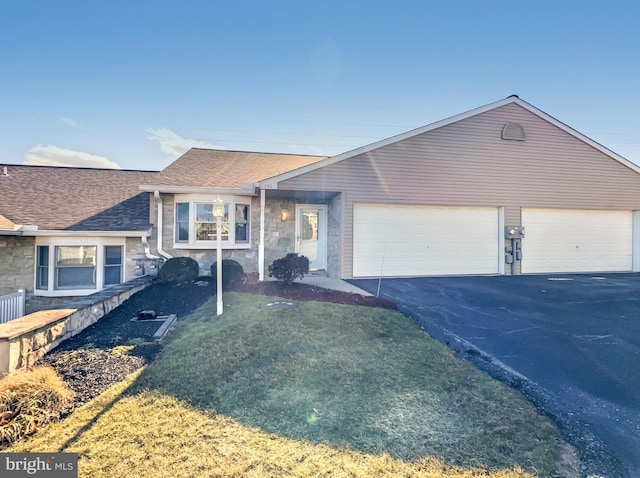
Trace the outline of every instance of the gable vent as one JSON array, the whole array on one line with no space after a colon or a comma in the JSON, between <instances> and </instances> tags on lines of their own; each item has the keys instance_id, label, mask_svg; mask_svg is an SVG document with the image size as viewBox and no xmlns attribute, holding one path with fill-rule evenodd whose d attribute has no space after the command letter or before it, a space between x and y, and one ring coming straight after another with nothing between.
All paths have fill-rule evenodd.
<instances>
[{"instance_id":1,"label":"gable vent","mask_svg":"<svg viewBox=\"0 0 640 478\"><path fill-rule=\"evenodd\" d=\"M502 139L507 140L525 141L525 133L523 127L516 123L508 123L503 127L502 132Z\"/></svg>"}]
</instances>

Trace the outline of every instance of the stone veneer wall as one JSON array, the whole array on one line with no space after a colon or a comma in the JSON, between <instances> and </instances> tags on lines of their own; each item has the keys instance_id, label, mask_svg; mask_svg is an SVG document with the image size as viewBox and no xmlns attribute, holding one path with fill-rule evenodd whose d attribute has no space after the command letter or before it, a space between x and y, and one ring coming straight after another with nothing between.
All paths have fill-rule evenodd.
<instances>
[{"instance_id":1,"label":"stone veneer wall","mask_svg":"<svg viewBox=\"0 0 640 478\"><path fill-rule=\"evenodd\" d=\"M34 281L34 271L35 237L15 236L0 236L0 295L5 295L15 292L19 289L24 289L28 292L33 291Z\"/></svg>"},{"instance_id":2,"label":"stone veneer wall","mask_svg":"<svg viewBox=\"0 0 640 478\"><path fill-rule=\"evenodd\" d=\"M292 200L288 202L289 218L287 222L281 221L281 200L277 199L267 199L265 206L265 277L268 277L268 266L275 260L284 257L286 254L295 252L295 201ZM258 219L258 228L259 226L259 217Z\"/></svg>"},{"instance_id":3,"label":"stone veneer wall","mask_svg":"<svg viewBox=\"0 0 640 478\"><path fill-rule=\"evenodd\" d=\"M136 277L139 277L136 267L136 259L140 260L144 268L144 275L156 276L159 268L159 260L151 259L146 257L142 238L133 237L126 238L125 246L126 256L124 259L124 263L125 281L130 280ZM149 244L151 244L151 239L149 239Z\"/></svg>"},{"instance_id":4,"label":"stone veneer wall","mask_svg":"<svg viewBox=\"0 0 640 478\"><path fill-rule=\"evenodd\" d=\"M291 252L295 252L295 201L291 200L288 203L291 218L286 222L282 222L280 217L281 205L281 199L267 199L265 205L265 276L269 264ZM183 249L173 248L174 243L173 238L174 204L173 196L163 194L163 248L166 252L175 257L189 256L198 262L201 275L210 275L210 268L216 260L216 249ZM251 205L251 247L243 249L223 249L222 255L224 259L232 259L241 264L247 273L258 271L258 249L260 234L260 197L253 197ZM341 207L341 197L338 193L330 202L328 210L328 276L340 277L340 265L341 239L340 234L341 228L340 221L342 216ZM156 253L157 233L154 227L153 237L149 239L153 253Z\"/></svg>"},{"instance_id":5,"label":"stone veneer wall","mask_svg":"<svg viewBox=\"0 0 640 478\"><path fill-rule=\"evenodd\" d=\"M29 270L31 287L27 289L25 313L28 314L41 310L53 308L73 300L78 297L70 296L57 297L35 296L33 293L33 278L34 270ZM134 258L145 258L144 248L141 238L133 237L128 237L125 241L125 251L126 255L123 259L124 275L124 282L140 277L136 273ZM158 269L157 260L145 259L143 261L145 269L145 275L150 276L156 276ZM11 292L4 292L0 291L0 295ZM33 244L30 249L35 249ZM0 262L2 257L0 254Z\"/></svg>"},{"instance_id":6,"label":"stone veneer wall","mask_svg":"<svg viewBox=\"0 0 640 478\"><path fill-rule=\"evenodd\" d=\"M341 236L342 210L342 194L336 194L329 203L328 212L328 219L327 270L327 276L341 278L341 249L342 240Z\"/></svg>"},{"instance_id":7,"label":"stone veneer wall","mask_svg":"<svg viewBox=\"0 0 640 478\"><path fill-rule=\"evenodd\" d=\"M75 335L104 316L117 307L134 294L150 285L154 279L150 277L142 277L82 298L77 298L58 309L38 311L4 324L0 324L0 375L22 368L34 365L45 353L54 348L63 341Z\"/></svg>"}]
</instances>

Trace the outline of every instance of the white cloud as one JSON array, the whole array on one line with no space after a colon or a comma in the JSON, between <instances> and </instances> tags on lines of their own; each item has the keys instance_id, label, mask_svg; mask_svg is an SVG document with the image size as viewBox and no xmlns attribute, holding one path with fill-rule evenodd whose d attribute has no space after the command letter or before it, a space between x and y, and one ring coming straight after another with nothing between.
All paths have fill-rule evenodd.
<instances>
[{"instance_id":1,"label":"white cloud","mask_svg":"<svg viewBox=\"0 0 640 478\"><path fill-rule=\"evenodd\" d=\"M58 118L60 122L72 127L75 128L78 126L77 122L71 118L62 116Z\"/></svg>"},{"instance_id":2,"label":"white cloud","mask_svg":"<svg viewBox=\"0 0 640 478\"><path fill-rule=\"evenodd\" d=\"M53 145L39 145L30 149L25 155L25 159L24 164L29 165L73 167L95 168L116 169L121 169L119 164L104 157L82 152L75 151L58 147Z\"/></svg>"},{"instance_id":3,"label":"white cloud","mask_svg":"<svg viewBox=\"0 0 640 478\"><path fill-rule=\"evenodd\" d=\"M150 135L146 139L158 142L162 151L167 154L176 157L181 155L192 147L214 149L227 149L227 148L204 141L200 140L184 138L179 135L170 129L166 128L162 128L154 129L149 127L144 130Z\"/></svg>"}]
</instances>

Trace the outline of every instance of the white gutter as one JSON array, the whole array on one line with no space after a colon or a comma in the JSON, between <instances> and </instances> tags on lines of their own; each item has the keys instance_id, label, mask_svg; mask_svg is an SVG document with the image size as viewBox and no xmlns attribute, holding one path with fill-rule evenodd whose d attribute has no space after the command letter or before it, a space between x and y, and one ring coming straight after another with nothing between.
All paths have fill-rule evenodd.
<instances>
[{"instance_id":1,"label":"white gutter","mask_svg":"<svg viewBox=\"0 0 640 478\"><path fill-rule=\"evenodd\" d=\"M157 193L180 194L206 194L225 195L248 196L257 196L253 184L246 184L239 188L226 188L204 187L182 186L142 185L139 187L141 191Z\"/></svg>"},{"instance_id":2,"label":"white gutter","mask_svg":"<svg viewBox=\"0 0 640 478\"><path fill-rule=\"evenodd\" d=\"M74 230L41 230L31 231L26 230L18 232L24 236L37 236L60 237L139 237L148 233L147 231L96 231Z\"/></svg>"},{"instance_id":3,"label":"white gutter","mask_svg":"<svg viewBox=\"0 0 640 478\"><path fill-rule=\"evenodd\" d=\"M173 256L164 251L162 246L163 238L162 229L163 231L163 204L158 190L154 190L154 197L158 206L157 213L157 250L160 255L167 259L171 259Z\"/></svg>"}]
</instances>

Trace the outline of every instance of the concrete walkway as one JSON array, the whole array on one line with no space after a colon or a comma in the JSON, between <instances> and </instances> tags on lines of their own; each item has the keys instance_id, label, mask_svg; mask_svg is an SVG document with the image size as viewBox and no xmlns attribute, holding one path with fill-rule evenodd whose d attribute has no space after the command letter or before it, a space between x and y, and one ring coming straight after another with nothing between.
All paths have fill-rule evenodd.
<instances>
[{"instance_id":1,"label":"concrete walkway","mask_svg":"<svg viewBox=\"0 0 640 478\"><path fill-rule=\"evenodd\" d=\"M371 296L372 294L356 286L334 277L327 277L324 273L318 272L311 272L302 279L299 282L327 289L341 291L358 294L366 296Z\"/></svg>"}]
</instances>

